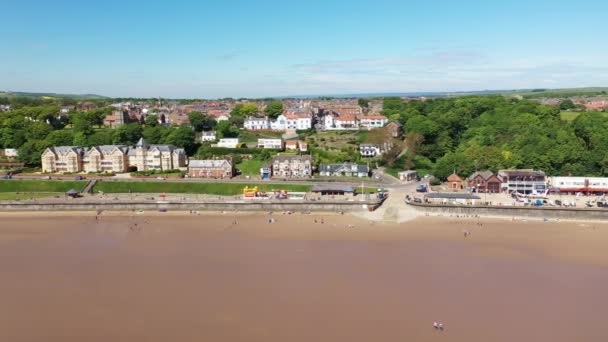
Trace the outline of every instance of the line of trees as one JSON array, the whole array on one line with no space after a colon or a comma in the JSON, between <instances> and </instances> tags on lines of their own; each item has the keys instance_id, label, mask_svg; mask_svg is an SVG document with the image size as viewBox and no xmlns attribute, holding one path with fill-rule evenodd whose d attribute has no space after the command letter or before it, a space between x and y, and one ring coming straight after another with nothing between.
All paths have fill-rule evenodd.
<instances>
[{"instance_id":1,"label":"line of trees","mask_svg":"<svg viewBox=\"0 0 608 342\"><path fill-rule=\"evenodd\" d=\"M408 153L401 161L403 167L431 168L435 176L444 179L455 170L462 176L468 176L476 170L493 170L516 168L528 168L539 169L553 175L608 176L608 119L599 113L583 112L572 123L560 119L560 107L543 105L531 100L519 100L496 95L433 99L425 101L405 101L399 98L385 98L383 113L392 119L401 122L405 128Z\"/></svg>"}]
</instances>

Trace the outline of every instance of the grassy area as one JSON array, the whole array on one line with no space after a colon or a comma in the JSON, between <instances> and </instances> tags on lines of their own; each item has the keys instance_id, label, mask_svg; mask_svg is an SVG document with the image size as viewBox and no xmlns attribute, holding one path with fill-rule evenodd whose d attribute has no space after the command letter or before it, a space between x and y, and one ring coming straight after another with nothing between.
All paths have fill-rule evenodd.
<instances>
[{"instance_id":1,"label":"grassy area","mask_svg":"<svg viewBox=\"0 0 608 342\"><path fill-rule=\"evenodd\" d=\"M356 187L356 192L359 194L373 194L377 192L379 188L383 188L381 187L367 186L363 187L359 186L360 187Z\"/></svg>"},{"instance_id":2,"label":"grassy area","mask_svg":"<svg viewBox=\"0 0 608 342\"><path fill-rule=\"evenodd\" d=\"M384 172L394 177L398 178L398 173L404 170L402 168L398 168L392 167L394 168L385 168Z\"/></svg>"},{"instance_id":3,"label":"grassy area","mask_svg":"<svg viewBox=\"0 0 608 342\"><path fill-rule=\"evenodd\" d=\"M244 186L258 186L261 191L280 190L297 191L301 191L305 192L310 190L311 186L305 185L294 185L250 184L228 183L205 183L183 182L134 182L102 181L97 183L93 189L94 192L101 191L105 193L127 193L130 191L134 193L189 193L219 195L234 195L241 194Z\"/></svg>"},{"instance_id":4,"label":"grassy area","mask_svg":"<svg viewBox=\"0 0 608 342\"><path fill-rule=\"evenodd\" d=\"M63 181L41 180L0 180L0 192L31 192L36 193L45 192L64 193L71 189L82 190L87 182L85 181Z\"/></svg>"},{"instance_id":5,"label":"grassy area","mask_svg":"<svg viewBox=\"0 0 608 342\"><path fill-rule=\"evenodd\" d=\"M239 164L236 165L236 168L241 171L241 175L250 176L259 176L260 174L260 169L261 167L265 162L259 160L253 159L249 160L244 160Z\"/></svg>"},{"instance_id":6,"label":"grassy area","mask_svg":"<svg viewBox=\"0 0 608 342\"><path fill-rule=\"evenodd\" d=\"M328 132L320 132L307 138L307 142L311 143L316 142L319 148L322 148L328 150L339 150L344 147L351 146L357 146L359 142L360 138L359 134L367 132L349 131L330 131Z\"/></svg>"},{"instance_id":7,"label":"grassy area","mask_svg":"<svg viewBox=\"0 0 608 342\"><path fill-rule=\"evenodd\" d=\"M20 193L0 192L0 200L25 200L35 198L41 198L57 196L63 196L63 193L47 192Z\"/></svg>"},{"instance_id":8,"label":"grassy area","mask_svg":"<svg viewBox=\"0 0 608 342\"><path fill-rule=\"evenodd\" d=\"M239 135L239 137L240 141L246 143L257 142L259 138L268 138L266 139L275 138L281 138L283 133L282 132L268 131L263 131L259 132L255 131L241 131Z\"/></svg>"},{"instance_id":9,"label":"grassy area","mask_svg":"<svg viewBox=\"0 0 608 342\"><path fill-rule=\"evenodd\" d=\"M562 111L560 115L561 116L561 120L570 122L574 120L580 115L585 112ZM608 117L608 113L606 112L588 112L586 113L590 113L598 115L601 115L605 117Z\"/></svg>"}]
</instances>

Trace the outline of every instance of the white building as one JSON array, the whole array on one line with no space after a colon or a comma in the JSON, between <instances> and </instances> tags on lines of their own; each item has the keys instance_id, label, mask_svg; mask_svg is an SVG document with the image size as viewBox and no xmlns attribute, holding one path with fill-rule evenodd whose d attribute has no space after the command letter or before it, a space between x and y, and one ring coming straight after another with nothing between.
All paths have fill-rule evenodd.
<instances>
[{"instance_id":1,"label":"white building","mask_svg":"<svg viewBox=\"0 0 608 342\"><path fill-rule=\"evenodd\" d=\"M302 156L277 156L273 158L272 165L272 176L277 177L310 177L312 174L312 159L310 155L306 155Z\"/></svg>"},{"instance_id":2,"label":"white building","mask_svg":"<svg viewBox=\"0 0 608 342\"><path fill-rule=\"evenodd\" d=\"M364 116L360 116L359 119L359 124L361 128L371 129L384 127L388 122L388 118L382 115L368 115Z\"/></svg>"},{"instance_id":3,"label":"white building","mask_svg":"<svg viewBox=\"0 0 608 342\"><path fill-rule=\"evenodd\" d=\"M549 184L553 191L563 193L608 193L608 178L594 177L549 177Z\"/></svg>"},{"instance_id":4,"label":"white building","mask_svg":"<svg viewBox=\"0 0 608 342\"><path fill-rule=\"evenodd\" d=\"M356 115L345 114L341 115L332 112L325 115L322 120L323 125L323 129L328 130L358 130L360 126L359 121Z\"/></svg>"},{"instance_id":5,"label":"white building","mask_svg":"<svg viewBox=\"0 0 608 342\"><path fill-rule=\"evenodd\" d=\"M18 150L13 148L5 148L3 152L4 156L10 158L14 158L18 157Z\"/></svg>"},{"instance_id":6,"label":"white building","mask_svg":"<svg viewBox=\"0 0 608 342\"><path fill-rule=\"evenodd\" d=\"M312 128L312 117L305 113L288 113L284 115L286 122L286 129L303 130L307 130Z\"/></svg>"},{"instance_id":7,"label":"white building","mask_svg":"<svg viewBox=\"0 0 608 342\"><path fill-rule=\"evenodd\" d=\"M361 144L360 147L360 153L362 157L374 157L378 156L382 154L382 152L379 146L371 144Z\"/></svg>"},{"instance_id":8,"label":"white building","mask_svg":"<svg viewBox=\"0 0 608 342\"><path fill-rule=\"evenodd\" d=\"M270 129L278 131L283 131L287 130L288 125L288 121L285 115L281 114L274 120L270 122Z\"/></svg>"},{"instance_id":9,"label":"white building","mask_svg":"<svg viewBox=\"0 0 608 342\"><path fill-rule=\"evenodd\" d=\"M237 138L223 138L218 142L217 147L228 148L237 148L239 144L239 139Z\"/></svg>"},{"instance_id":10,"label":"white building","mask_svg":"<svg viewBox=\"0 0 608 342\"><path fill-rule=\"evenodd\" d=\"M217 138L216 133L215 131L208 131L206 132L202 132L201 141L204 142L212 142L216 141Z\"/></svg>"},{"instance_id":11,"label":"white building","mask_svg":"<svg viewBox=\"0 0 608 342\"><path fill-rule=\"evenodd\" d=\"M261 118L253 117L247 117L245 121L244 122L244 128L247 130L267 130L271 129L270 120L266 117Z\"/></svg>"},{"instance_id":12,"label":"white building","mask_svg":"<svg viewBox=\"0 0 608 342\"><path fill-rule=\"evenodd\" d=\"M498 175L499 180L502 182L501 187L502 191L522 193L525 194L541 194L546 192L547 188L547 181L545 173L541 171L537 171L529 169L521 169L519 170L499 170Z\"/></svg>"},{"instance_id":13,"label":"white building","mask_svg":"<svg viewBox=\"0 0 608 342\"><path fill-rule=\"evenodd\" d=\"M369 177L370 171L368 165L360 165L348 163L342 164L321 164L319 167L319 172L321 176L337 176L360 177Z\"/></svg>"},{"instance_id":14,"label":"white building","mask_svg":"<svg viewBox=\"0 0 608 342\"><path fill-rule=\"evenodd\" d=\"M279 131L294 130L307 130L312 128L312 118L310 115L303 113L288 113L286 114L282 114L277 117L277 119L270 122L270 129Z\"/></svg>"},{"instance_id":15,"label":"white building","mask_svg":"<svg viewBox=\"0 0 608 342\"><path fill-rule=\"evenodd\" d=\"M270 149L275 149L282 150L283 148L283 140L281 139L268 139L260 138L257 145L259 148Z\"/></svg>"}]
</instances>

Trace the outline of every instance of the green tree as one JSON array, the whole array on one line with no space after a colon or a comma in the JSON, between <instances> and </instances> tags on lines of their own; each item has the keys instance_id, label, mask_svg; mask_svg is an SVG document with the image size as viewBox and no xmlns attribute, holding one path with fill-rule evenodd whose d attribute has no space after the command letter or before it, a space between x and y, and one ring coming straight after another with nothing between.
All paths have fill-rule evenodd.
<instances>
[{"instance_id":1,"label":"green tree","mask_svg":"<svg viewBox=\"0 0 608 342\"><path fill-rule=\"evenodd\" d=\"M29 166L39 166L41 163L41 155L44 150L48 147L46 141L36 140L29 140L19 147L18 152L19 154L18 159Z\"/></svg>"},{"instance_id":2,"label":"green tree","mask_svg":"<svg viewBox=\"0 0 608 342\"><path fill-rule=\"evenodd\" d=\"M275 119L280 115L282 114L284 109L283 107L283 103L280 101L273 101L268 104L264 110L265 114L269 117Z\"/></svg>"},{"instance_id":3,"label":"green tree","mask_svg":"<svg viewBox=\"0 0 608 342\"><path fill-rule=\"evenodd\" d=\"M199 112L192 112L188 114L190 123L196 132L206 131L213 130L217 123L215 119L209 115L205 115Z\"/></svg>"},{"instance_id":4,"label":"green tree","mask_svg":"<svg viewBox=\"0 0 608 342\"><path fill-rule=\"evenodd\" d=\"M573 101L569 99L564 99L566 100L561 101L560 105L560 109L565 110L569 110L575 108L576 106L573 102Z\"/></svg>"},{"instance_id":5,"label":"green tree","mask_svg":"<svg viewBox=\"0 0 608 342\"><path fill-rule=\"evenodd\" d=\"M88 142L87 136L82 132L75 132L74 135L74 137L72 145L75 146L87 146Z\"/></svg>"},{"instance_id":6,"label":"green tree","mask_svg":"<svg viewBox=\"0 0 608 342\"><path fill-rule=\"evenodd\" d=\"M144 138L148 143L153 144L161 144L164 140L166 135L170 134L170 129L160 126L148 126L143 129L142 134Z\"/></svg>"},{"instance_id":7,"label":"green tree","mask_svg":"<svg viewBox=\"0 0 608 342\"><path fill-rule=\"evenodd\" d=\"M51 133L53 130L52 126L44 122L34 122L27 126L26 133L26 138L29 140L35 140L33 139L41 140L45 139L49 133Z\"/></svg>"},{"instance_id":8,"label":"green tree","mask_svg":"<svg viewBox=\"0 0 608 342\"><path fill-rule=\"evenodd\" d=\"M216 125L216 130L218 138L231 138L238 137L239 133L239 132L238 128L234 127L229 121L221 121Z\"/></svg>"},{"instance_id":9,"label":"green tree","mask_svg":"<svg viewBox=\"0 0 608 342\"><path fill-rule=\"evenodd\" d=\"M198 147L195 141L195 134L191 127L181 125L177 128L172 129L170 134L166 137L165 142L176 146L183 147L186 151L188 155L193 155Z\"/></svg>"},{"instance_id":10,"label":"green tree","mask_svg":"<svg viewBox=\"0 0 608 342\"><path fill-rule=\"evenodd\" d=\"M109 129L104 129L102 130L98 130L87 138L87 146L92 146L111 145L113 142L113 130Z\"/></svg>"},{"instance_id":11,"label":"green tree","mask_svg":"<svg viewBox=\"0 0 608 342\"><path fill-rule=\"evenodd\" d=\"M45 140L48 146L69 146L73 143L74 137L73 132L69 130L56 130L51 132L47 135Z\"/></svg>"},{"instance_id":12,"label":"green tree","mask_svg":"<svg viewBox=\"0 0 608 342\"><path fill-rule=\"evenodd\" d=\"M92 121L91 121L89 116L85 113L81 112L75 112L70 115L70 120L72 124L73 130L76 132L81 132L85 135L89 135L93 133Z\"/></svg>"},{"instance_id":13,"label":"green tree","mask_svg":"<svg viewBox=\"0 0 608 342\"><path fill-rule=\"evenodd\" d=\"M155 114L150 114L145 116L144 123L147 127L154 127L158 125L158 116Z\"/></svg>"},{"instance_id":14,"label":"green tree","mask_svg":"<svg viewBox=\"0 0 608 342\"><path fill-rule=\"evenodd\" d=\"M142 126L138 123L131 123L119 127L114 130L113 137L113 143L123 145L135 145L142 136Z\"/></svg>"}]
</instances>

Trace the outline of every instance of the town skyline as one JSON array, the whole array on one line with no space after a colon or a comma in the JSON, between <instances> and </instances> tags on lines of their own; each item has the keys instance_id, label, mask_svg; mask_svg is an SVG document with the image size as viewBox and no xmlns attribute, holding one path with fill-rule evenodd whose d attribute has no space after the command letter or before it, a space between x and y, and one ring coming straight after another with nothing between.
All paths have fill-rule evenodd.
<instances>
[{"instance_id":1,"label":"town skyline","mask_svg":"<svg viewBox=\"0 0 608 342\"><path fill-rule=\"evenodd\" d=\"M477 1L467 1L456 4L441 1L425 4L384 0L351 3L311 1L306 7L274 1L225 3L213 2L199 3L183 0L170 7L142 2L82 4L73 0L50 4L12 3L5 6L6 13L13 13L0 22L0 28L7 33L0 58L0 89L66 93L90 93L113 97L212 98L252 98L372 93L477 91L487 89L565 88L608 85L607 48L597 42L596 32L601 32L602 15L608 8L606 2L584 0L572 6L564 1L513 1L506 4L488 4Z\"/></svg>"}]
</instances>

